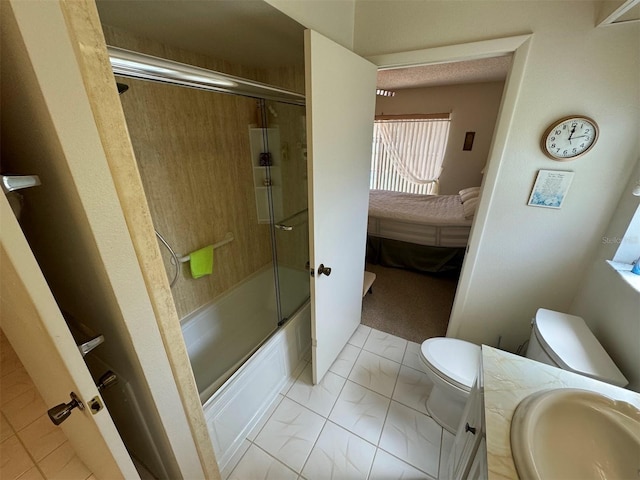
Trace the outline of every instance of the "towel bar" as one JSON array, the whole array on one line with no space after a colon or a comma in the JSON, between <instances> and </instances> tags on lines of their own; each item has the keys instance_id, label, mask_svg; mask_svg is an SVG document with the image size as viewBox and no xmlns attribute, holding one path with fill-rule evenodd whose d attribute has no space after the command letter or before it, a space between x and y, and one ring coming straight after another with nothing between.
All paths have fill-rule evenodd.
<instances>
[{"instance_id":1,"label":"towel bar","mask_svg":"<svg viewBox=\"0 0 640 480\"><path fill-rule=\"evenodd\" d=\"M228 232L225 236L224 239L212 245L214 250L224 245L229 243L234 240L234 236L232 232ZM188 255L184 256L178 257L178 259L181 263L185 263L190 261L190 255Z\"/></svg>"}]
</instances>

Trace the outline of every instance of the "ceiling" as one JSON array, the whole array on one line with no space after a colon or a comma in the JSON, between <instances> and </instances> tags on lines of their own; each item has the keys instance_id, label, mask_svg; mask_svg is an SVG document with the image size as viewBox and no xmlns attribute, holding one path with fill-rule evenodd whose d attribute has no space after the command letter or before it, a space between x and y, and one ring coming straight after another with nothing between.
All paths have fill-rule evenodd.
<instances>
[{"instance_id":1,"label":"ceiling","mask_svg":"<svg viewBox=\"0 0 640 480\"><path fill-rule=\"evenodd\" d=\"M388 90L394 90L458 84L504 81L510 68L512 55L486 58L465 61L387 70L379 70L378 75L377 87Z\"/></svg>"},{"instance_id":2,"label":"ceiling","mask_svg":"<svg viewBox=\"0 0 640 480\"><path fill-rule=\"evenodd\" d=\"M262 0L207 1L197 0L96 0L98 11L102 23L143 37L186 50L252 67L263 68L304 63L303 26ZM506 77L512 57L507 56L425 66L379 71L377 87L391 90L451 84L503 81Z\"/></svg>"}]
</instances>

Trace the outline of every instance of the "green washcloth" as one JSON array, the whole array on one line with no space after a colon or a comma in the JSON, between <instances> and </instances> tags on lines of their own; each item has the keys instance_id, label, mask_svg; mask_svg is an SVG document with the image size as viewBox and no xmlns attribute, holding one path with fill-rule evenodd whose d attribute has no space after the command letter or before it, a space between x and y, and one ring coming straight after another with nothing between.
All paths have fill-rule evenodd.
<instances>
[{"instance_id":1,"label":"green washcloth","mask_svg":"<svg viewBox=\"0 0 640 480\"><path fill-rule=\"evenodd\" d=\"M213 245L209 245L190 254L190 262L191 276L195 279L211 274L213 271Z\"/></svg>"}]
</instances>

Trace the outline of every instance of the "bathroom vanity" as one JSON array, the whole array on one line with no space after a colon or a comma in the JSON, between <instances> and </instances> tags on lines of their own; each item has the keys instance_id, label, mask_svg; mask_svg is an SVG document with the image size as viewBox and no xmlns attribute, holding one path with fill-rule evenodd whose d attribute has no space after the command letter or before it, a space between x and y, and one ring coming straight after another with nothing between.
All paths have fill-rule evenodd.
<instances>
[{"instance_id":1,"label":"bathroom vanity","mask_svg":"<svg viewBox=\"0 0 640 480\"><path fill-rule=\"evenodd\" d=\"M512 454L510 436L512 418L519 403L530 395L544 390L574 388L596 392L616 400L622 400L640 409L640 394L526 358L483 345L480 371L460 423L443 478L454 479L472 479L508 480L519 479Z\"/></svg>"}]
</instances>

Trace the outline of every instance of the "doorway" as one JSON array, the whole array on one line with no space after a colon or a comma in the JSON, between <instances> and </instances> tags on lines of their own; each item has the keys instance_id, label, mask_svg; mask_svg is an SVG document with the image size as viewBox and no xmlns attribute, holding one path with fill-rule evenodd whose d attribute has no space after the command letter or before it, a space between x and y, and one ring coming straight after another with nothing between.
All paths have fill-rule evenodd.
<instances>
[{"instance_id":1,"label":"doorway","mask_svg":"<svg viewBox=\"0 0 640 480\"><path fill-rule=\"evenodd\" d=\"M466 174L460 174L463 170L469 132L475 132L475 139L481 140L473 123L460 122L461 129L449 138L447 153L452 159L448 169L445 162L442 177L440 194L459 195L459 189L476 186L481 188L482 193L477 200L468 239L463 250L464 259L457 275L450 274L445 278L430 278L446 290L435 288L427 282L420 286L420 281L425 274L420 275L415 272L391 272L397 277L406 277L406 285L414 285L415 289L398 287L399 279L388 282L395 288L397 293L390 293L389 299L365 299L363 310L363 324L375 324L376 320L369 318L372 310L377 310L378 316L387 317L375 327L397 335L404 335L413 341L421 342L428 337L446 335L455 336L459 319L457 313L462 311L475 254L474 246L479 241L486 212L484 206L489 202L499 161L492 161L504 147L506 128L513 110L513 96L524 67L524 60L528 36L521 36L486 42L372 57L368 58L380 67L379 88L393 91L392 79L387 84L380 81L386 72L398 73L398 91L402 92L408 86L401 81L418 81L410 75L418 76L420 69L450 72L463 65L474 65L502 63L500 77L488 81L503 82L494 101L493 121L482 150L484 158ZM393 110L392 103L394 97L384 96L377 103L376 113L409 113ZM417 101L411 102L403 93L405 102L399 102L405 109L425 107ZM474 121L486 129L487 119ZM386 271L383 267L367 265L371 268L382 268L377 275ZM429 317L425 312L431 307L435 311ZM436 88L454 88L443 83ZM379 287L384 288L384 282L377 282ZM471 151L480 145L476 142ZM380 291L374 287L374 295ZM416 297L424 303L419 304ZM455 117L453 108L450 113Z\"/></svg>"}]
</instances>

